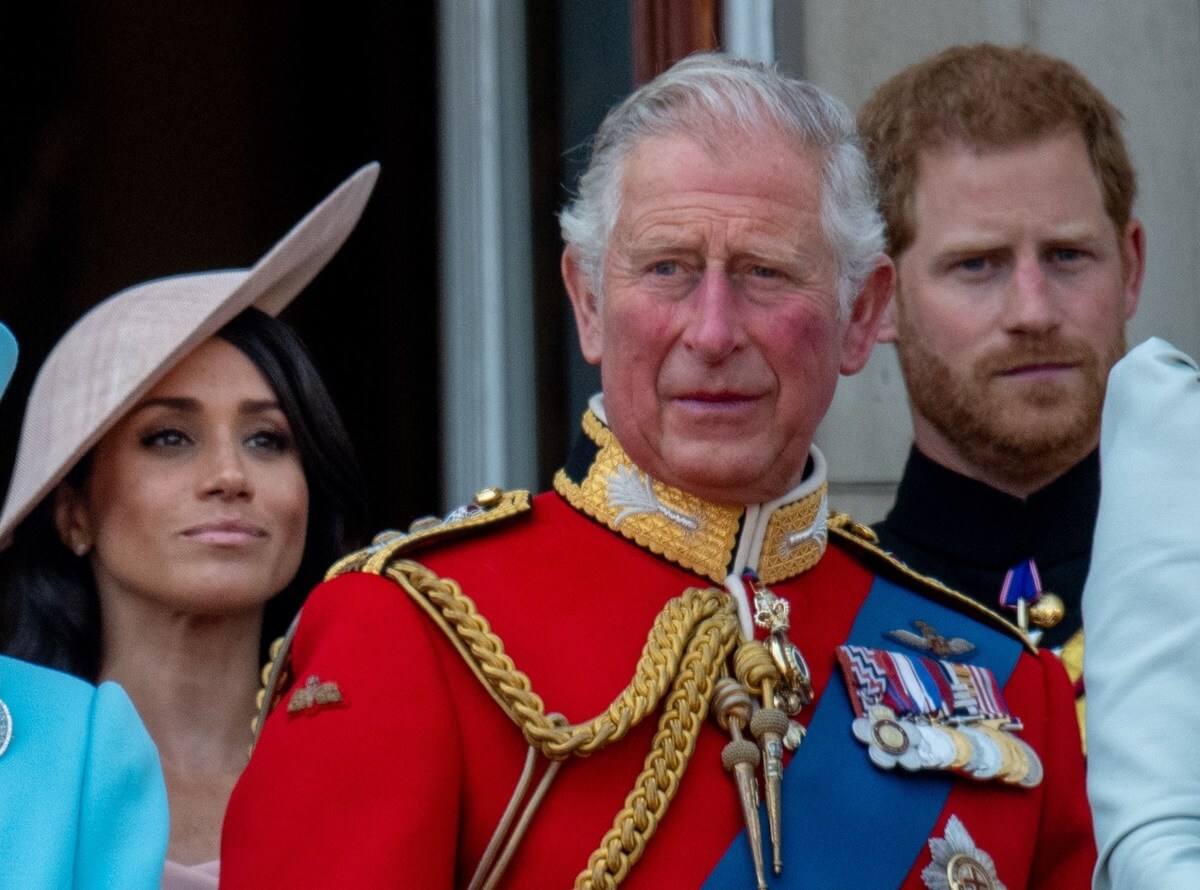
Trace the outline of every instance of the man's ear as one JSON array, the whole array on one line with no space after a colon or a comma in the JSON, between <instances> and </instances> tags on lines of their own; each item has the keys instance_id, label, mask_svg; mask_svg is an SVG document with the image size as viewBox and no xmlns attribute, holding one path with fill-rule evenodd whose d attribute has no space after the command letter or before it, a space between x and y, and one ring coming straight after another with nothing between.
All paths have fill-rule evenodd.
<instances>
[{"instance_id":1,"label":"man's ear","mask_svg":"<svg viewBox=\"0 0 1200 890\"><path fill-rule=\"evenodd\" d=\"M898 316L898 298L895 285L893 285L892 294L882 314L876 337L876 343L896 343L899 339Z\"/></svg>"},{"instance_id":2,"label":"man's ear","mask_svg":"<svg viewBox=\"0 0 1200 890\"><path fill-rule=\"evenodd\" d=\"M83 557L91 550L94 540L89 516L82 495L70 484L63 482L58 485L53 492L54 502L54 523L60 539L65 546L78 556Z\"/></svg>"},{"instance_id":3,"label":"man's ear","mask_svg":"<svg viewBox=\"0 0 1200 890\"><path fill-rule=\"evenodd\" d=\"M840 371L843 375L855 374L865 366L874 344L879 337L888 307L892 304L895 270L891 258L881 255L853 303L851 317L843 337Z\"/></svg>"},{"instance_id":4,"label":"man's ear","mask_svg":"<svg viewBox=\"0 0 1200 890\"><path fill-rule=\"evenodd\" d=\"M1124 274L1124 316L1127 321L1132 318L1139 304L1145 269L1145 232L1140 220L1131 217L1122 234L1121 246Z\"/></svg>"},{"instance_id":5,"label":"man's ear","mask_svg":"<svg viewBox=\"0 0 1200 890\"><path fill-rule=\"evenodd\" d=\"M573 308L582 354L590 364L599 364L602 356L603 334L599 300L574 248L568 245L563 252L561 263L561 271L564 283Z\"/></svg>"}]
</instances>

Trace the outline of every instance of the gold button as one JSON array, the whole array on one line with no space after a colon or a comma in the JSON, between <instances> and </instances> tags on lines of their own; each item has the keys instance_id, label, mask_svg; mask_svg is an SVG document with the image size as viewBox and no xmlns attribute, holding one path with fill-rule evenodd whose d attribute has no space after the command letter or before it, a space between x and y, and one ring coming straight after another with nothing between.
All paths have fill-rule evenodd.
<instances>
[{"instance_id":1,"label":"gold button","mask_svg":"<svg viewBox=\"0 0 1200 890\"><path fill-rule=\"evenodd\" d=\"M1037 601L1029 607L1029 620L1037 627L1044 629L1049 629L1058 625L1065 616L1065 606L1061 598L1052 592L1043 592Z\"/></svg>"},{"instance_id":2,"label":"gold button","mask_svg":"<svg viewBox=\"0 0 1200 890\"><path fill-rule=\"evenodd\" d=\"M474 498L474 503L485 509L490 509L496 506L501 502L504 493L503 489L496 487L488 487L477 492Z\"/></svg>"},{"instance_id":3,"label":"gold button","mask_svg":"<svg viewBox=\"0 0 1200 890\"><path fill-rule=\"evenodd\" d=\"M851 520L848 524L847 529L850 533L861 539L866 541L871 544L877 545L879 541L877 534L871 528L867 526Z\"/></svg>"}]
</instances>

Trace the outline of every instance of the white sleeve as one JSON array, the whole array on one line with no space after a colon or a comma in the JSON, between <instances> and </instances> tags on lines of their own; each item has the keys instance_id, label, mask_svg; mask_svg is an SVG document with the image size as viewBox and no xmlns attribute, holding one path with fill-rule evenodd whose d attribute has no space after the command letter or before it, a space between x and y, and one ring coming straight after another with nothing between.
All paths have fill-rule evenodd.
<instances>
[{"instance_id":1,"label":"white sleeve","mask_svg":"<svg viewBox=\"0 0 1200 890\"><path fill-rule=\"evenodd\" d=\"M1087 701L1088 784L1099 851L1094 888L1189 890L1200 887L1200 647L1200 365L1165 341L1152 339L1134 349L1114 367L1109 380L1101 431L1101 501L1083 604L1086 643L1084 672Z\"/></svg>"}]
</instances>

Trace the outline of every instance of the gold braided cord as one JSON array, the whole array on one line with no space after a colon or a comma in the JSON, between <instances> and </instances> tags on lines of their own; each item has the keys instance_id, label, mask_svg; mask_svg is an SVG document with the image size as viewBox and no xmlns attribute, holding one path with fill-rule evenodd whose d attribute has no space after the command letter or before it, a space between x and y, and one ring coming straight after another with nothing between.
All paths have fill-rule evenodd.
<instances>
[{"instance_id":1,"label":"gold braided cord","mask_svg":"<svg viewBox=\"0 0 1200 890\"><path fill-rule=\"evenodd\" d=\"M734 672L739 681L754 695L762 697L767 688L777 688L780 681L780 673L765 645L756 640L747 640L739 646L734 656Z\"/></svg>"},{"instance_id":2,"label":"gold braided cord","mask_svg":"<svg viewBox=\"0 0 1200 890\"><path fill-rule=\"evenodd\" d=\"M603 713L584 723L567 725L547 716L543 701L532 689L530 681L505 652L502 642L470 599L452 579L441 578L415 561L403 560L390 564L384 572L412 595L436 607L435 618L500 705L521 730L529 744L551 759L562 760L569 756L586 756L621 738L657 707L679 670L688 643L704 624L715 620L720 626L736 618L734 605L724 590L691 588L667 603L651 630L631 682Z\"/></svg>"},{"instance_id":3,"label":"gold braided cord","mask_svg":"<svg viewBox=\"0 0 1200 890\"><path fill-rule=\"evenodd\" d=\"M442 629L496 701L520 729L528 742L552 760L561 761L572 755L586 756L620 739L667 698L642 771L610 828L576 880L575 887L587 890L616 887L640 858L677 790L706 717L714 686L741 634L735 604L724 590L690 588L668 602L656 618L630 683L604 712L586 723L565 726L560 715L548 716L541 698L533 692L529 679L506 654L501 640L454 580L441 578L417 562L407 560L390 563L383 572L402 587Z\"/></svg>"},{"instance_id":4,"label":"gold braided cord","mask_svg":"<svg viewBox=\"0 0 1200 890\"><path fill-rule=\"evenodd\" d=\"M617 887L640 858L674 796L690 759L707 714L715 682L724 670L724 664L740 635L735 606L725 597L726 609L703 622L687 642L687 650L668 699L644 767L610 829L589 859L587 868L576 877L575 887L579 890L606 890ZM691 589L685 595L715 593Z\"/></svg>"}]
</instances>

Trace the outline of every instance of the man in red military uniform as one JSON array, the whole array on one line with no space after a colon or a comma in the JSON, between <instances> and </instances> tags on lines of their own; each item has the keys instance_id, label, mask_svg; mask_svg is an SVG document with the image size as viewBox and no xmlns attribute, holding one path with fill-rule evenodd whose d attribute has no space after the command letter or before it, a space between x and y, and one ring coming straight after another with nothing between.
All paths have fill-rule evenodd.
<instances>
[{"instance_id":1,"label":"man in red military uniform","mask_svg":"<svg viewBox=\"0 0 1200 890\"><path fill-rule=\"evenodd\" d=\"M600 887L1086 887L1095 856L1069 684L1056 660L1038 653L1004 619L890 561L859 526L827 509L824 457L810 443L839 377L864 365L893 283L870 178L847 109L820 90L749 63L702 55L685 60L629 97L602 124L578 198L563 212L564 272L586 358L601 365L602 390L583 419L583 434L550 493L487 491L442 521L423 521L343 560L311 597L290 643L275 661L258 745L230 803L224 830L221 877L227 886Z\"/></svg>"}]
</instances>

